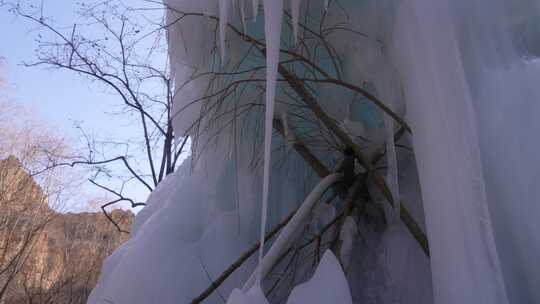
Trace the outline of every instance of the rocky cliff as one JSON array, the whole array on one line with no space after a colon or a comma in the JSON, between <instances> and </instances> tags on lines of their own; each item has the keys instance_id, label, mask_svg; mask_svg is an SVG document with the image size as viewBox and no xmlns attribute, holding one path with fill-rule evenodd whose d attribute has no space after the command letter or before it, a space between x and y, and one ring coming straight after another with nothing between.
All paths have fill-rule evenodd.
<instances>
[{"instance_id":1,"label":"rocky cliff","mask_svg":"<svg viewBox=\"0 0 540 304\"><path fill-rule=\"evenodd\" d=\"M101 212L91 213L59 213L49 208L45 195L40 188L20 167L20 163L14 157L0 161L0 303L85 303L88 294L95 284L104 259L127 239L128 233L120 233L117 229ZM129 230L133 217L131 211L115 210L110 215L122 229Z\"/></svg>"}]
</instances>

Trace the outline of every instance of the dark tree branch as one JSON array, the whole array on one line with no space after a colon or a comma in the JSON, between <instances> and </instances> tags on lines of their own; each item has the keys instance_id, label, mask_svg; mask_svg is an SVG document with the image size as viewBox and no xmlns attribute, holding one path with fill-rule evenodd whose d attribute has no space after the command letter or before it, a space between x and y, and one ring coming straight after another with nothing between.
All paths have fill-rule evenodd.
<instances>
[{"instance_id":1,"label":"dark tree branch","mask_svg":"<svg viewBox=\"0 0 540 304\"><path fill-rule=\"evenodd\" d=\"M129 231L122 229L119 225L106 210L107 207L116 204L120 202L125 201L130 203L132 208L140 206L144 206L147 204L141 202L137 203L132 200L132 199L124 197L121 193L114 190L108 187L102 185L98 183L92 179L88 179L92 184L108 192L113 194L118 197L117 199L104 204L101 207L101 209L109 221L116 227L119 232L125 233L129 233Z\"/></svg>"}]
</instances>

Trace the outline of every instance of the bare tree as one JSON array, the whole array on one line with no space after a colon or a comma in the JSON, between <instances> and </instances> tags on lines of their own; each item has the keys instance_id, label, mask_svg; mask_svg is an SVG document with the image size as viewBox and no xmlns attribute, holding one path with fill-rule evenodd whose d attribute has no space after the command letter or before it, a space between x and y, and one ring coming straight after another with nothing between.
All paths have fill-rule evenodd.
<instances>
[{"instance_id":1,"label":"bare tree","mask_svg":"<svg viewBox=\"0 0 540 304\"><path fill-rule=\"evenodd\" d=\"M95 284L103 259L128 236L117 236L111 231L105 218L99 218L90 213L84 214L63 214L59 212L65 210L66 197L72 197L79 187L81 178L66 166L54 166L60 161L53 156L71 154L67 140L59 136L35 119L24 109L3 101L0 105L0 303L15 303L20 300L24 303L84 303L90 290ZM96 242L95 248L90 248L83 242L87 250L77 250L82 241L86 241L84 233L93 236L94 229L88 222L104 228ZM131 215L128 211L113 211L111 216L123 227L129 226ZM60 241L49 235L51 231L56 231L66 246L61 246L59 255L49 244ZM81 255L85 258L87 263L81 263ZM93 254L83 255L94 249ZM68 226L67 218L71 219ZM81 221L87 225L80 225ZM47 248L49 252L42 251Z\"/></svg>"},{"instance_id":2,"label":"bare tree","mask_svg":"<svg viewBox=\"0 0 540 304\"><path fill-rule=\"evenodd\" d=\"M167 175L173 172L178 165L187 140L187 136L179 143L175 142L175 136L172 126L172 103L175 93L170 77L164 32L161 15L153 19L141 9L124 6L120 1L106 1L96 4L81 3L79 10L79 22L67 28L55 24L53 19L42 15L42 7L25 7L3 1L0 4L7 8L15 14L38 26L38 33L36 60L23 63L28 67L43 67L68 71L93 81L118 98L120 109L114 115L124 115L133 120L141 135L136 140L124 141L112 140L99 138L79 127L86 146L85 150L76 155L50 155L57 160L52 166L89 166L92 171L90 182L110 194L114 199L102 206L103 212L108 206L121 202L128 202L133 207L145 205L126 195L124 189L128 183L136 182L150 192Z\"/></svg>"},{"instance_id":3,"label":"bare tree","mask_svg":"<svg viewBox=\"0 0 540 304\"><path fill-rule=\"evenodd\" d=\"M50 133L45 128L34 121L25 112L26 120L19 120L17 116L21 110L6 102L0 102L0 161L0 300L6 294L14 280L23 268L43 230L53 217L54 213L54 208L61 209L62 196L69 187L69 180L68 175L63 175L60 168L43 171L42 169L50 166L49 153L60 154L65 150L64 140ZM40 174L32 175L35 170Z\"/></svg>"}]
</instances>

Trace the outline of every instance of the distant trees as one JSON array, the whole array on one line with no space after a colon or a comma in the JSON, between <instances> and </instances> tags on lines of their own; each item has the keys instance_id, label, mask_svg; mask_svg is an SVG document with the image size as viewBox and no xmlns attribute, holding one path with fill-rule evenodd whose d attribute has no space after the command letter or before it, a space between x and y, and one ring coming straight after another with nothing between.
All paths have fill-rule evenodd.
<instances>
[{"instance_id":1,"label":"distant trees","mask_svg":"<svg viewBox=\"0 0 540 304\"><path fill-rule=\"evenodd\" d=\"M20 109L4 101L0 101L0 248L0 300L4 296L28 259L42 231L52 218L54 212L52 208L60 208L61 196L68 190L71 180L65 175L59 176L61 169L42 170L48 167L52 162L50 154L60 154L64 151L65 147L62 139L50 133ZM20 120L18 115L24 115L26 119Z\"/></svg>"},{"instance_id":2,"label":"distant trees","mask_svg":"<svg viewBox=\"0 0 540 304\"><path fill-rule=\"evenodd\" d=\"M51 212L47 205L46 197L40 188L21 167L21 162L11 155L9 158L0 161L0 213L1 217L0 232L0 300L25 264L39 235L50 219Z\"/></svg>"}]
</instances>

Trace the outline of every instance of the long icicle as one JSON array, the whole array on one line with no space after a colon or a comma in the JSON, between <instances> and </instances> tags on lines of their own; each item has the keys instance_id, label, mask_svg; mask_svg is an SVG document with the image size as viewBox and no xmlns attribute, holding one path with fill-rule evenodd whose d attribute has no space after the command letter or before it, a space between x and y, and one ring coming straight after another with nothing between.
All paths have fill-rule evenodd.
<instances>
[{"instance_id":1,"label":"long icicle","mask_svg":"<svg viewBox=\"0 0 540 304\"><path fill-rule=\"evenodd\" d=\"M394 201L395 220L399 220L400 214L400 196L399 192L398 171L398 167L397 160L394 137L394 121L390 116L385 114L384 118L386 143L387 172L386 177L389 188Z\"/></svg>"},{"instance_id":2,"label":"long icicle","mask_svg":"<svg viewBox=\"0 0 540 304\"><path fill-rule=\"evenodd\" d=\"M255 23L258 14L259 2L259 0L252 0L253 12L253 17Z\"/></svg>"},{"instance_id":3,"label":"long icicle","mask_svg":"<svg viewBox=\"0 0 540 304\"><path fill-rule=\"evenodd\" d=\"M265 131L264 162L263 185L263 199L261 217L261 226L260 241L261 245L259 255L259 263L262 261L264 249L264 239L267 216L267 210L269 190L270 164L272 135L274 106L279 59L281 32L281 26L283 14L283 0L264 0L265 35L266 39L266 100ZM258 280L260 283L260 271L258 274Z\"/></svg>"},{"instance_id":4,"label":"long icicle","mask_svg":"<svg viewBox=\"0 0 540 304\"><path fill-rule=\"evenodd\" d=\"M293 28L293 33L295 45L297 42L298 31L299 25L298 26L299 21L299 12L300 8L301 0L291 0L291 9Z\"/></svg>"},{"instance_id":5,"label":"long icicle","mask_svg":"<svg viewBox=\"0 0 540 304\"><path fill-rule=\"evenodd\" d=\"M239 6L241 21L244 34L245 33L247 33L247 29L245 17L245 1L247 0L238 0L240 1Z\"/></svg>"},{"instance_id":6,"label":"long icicle","mask_svg":"<svg viewBox=\"0 0 540 304\"><path fill-rule=\"evenodd\" d=\"M225 62L225 57L226 47L225 43L226 39L226 28L227 28L229 12L230 0L220 0L219 3L219 24L220 46L220 55L222 64L226 63Z\"/></svg>"}]
</instances>

